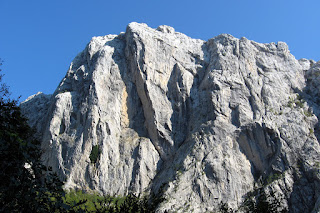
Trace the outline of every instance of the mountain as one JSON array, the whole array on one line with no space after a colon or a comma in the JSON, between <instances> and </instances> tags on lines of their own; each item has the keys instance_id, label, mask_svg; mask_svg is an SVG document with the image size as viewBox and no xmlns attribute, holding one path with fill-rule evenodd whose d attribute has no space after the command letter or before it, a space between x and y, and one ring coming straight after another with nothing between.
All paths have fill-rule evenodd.
<instances>
[{"instance_id":1,"label":"mountain","mask_svg":"<svg viewBox=\"0 0 320 213\"><path fill-rule=\"evenodd\" d=\"M161 194L165 199L159 206L158 211L199 212L216 211L220 204L226 203L233 209L239 208L246 195L255 191L259 187L280 200L283 208L287 207L290 212L320 212L320 150L319 141L320 131L318 119L320 114L320 62L304 59L296 60L284 42L261 44L244 38L238 39L226 33L205 41L191 38L167 26L160 26L156 29L149 28L146 24L130 23L124 33L93 38L83 51L75 57L66 75L52 95L39 93L30 97L20 106L41 139L45 164L52 167L66 183L66 188L76 188L113 195L124 195L130 192Z\"/></svg>"}]
</instances>

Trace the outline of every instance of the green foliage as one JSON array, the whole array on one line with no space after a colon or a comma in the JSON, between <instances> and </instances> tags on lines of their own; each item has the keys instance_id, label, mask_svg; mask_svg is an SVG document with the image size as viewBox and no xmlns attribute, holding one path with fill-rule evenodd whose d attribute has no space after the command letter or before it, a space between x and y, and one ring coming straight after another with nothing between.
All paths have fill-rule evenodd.
<instances>
[{"instance_id":1,"label":"green foliage","mask_svg":"<svg viewBox=\"0 0 320 213\"><path fill-rule=\"evenodd\" d=\"M91 212L96 210L95 204L96 204L103 200L105 198L96 193L83 193L82 191L78 190L79 191L73 190L69 191L71 192L66 193L64 197L63 198L64 203L68 206L71 206L74 211L78 212L82 210L83 211ZM79 204L80 202L80 205L76 205L74 204Z\"/></svg>"},{"instance_id":2,"label":"green foliage","mask_svg":"<svg viewBox=\"0 0 320 213\"><path fill-rule=\"evenodd\" d=\"M297 97L295 101L296 106L301 107L299 108L303 108L304 104L304 102L305 102L299 94L297 94Z\"/></svg>"},{"instance_id":3,"label":"green foliage","mask_svg":"<svg viewBox=\"0 0 320 213\"><path fill-rule=\"evenodd\" d=\"M285 208L281 208L281 203L282 199L285 199L283 197L277 196L272 192L269 194L266 193L264 188L261 187L254 190L248 193L245 199L240 208L245 212L252 213L267 213L280 212L284 213L289 211Z\"/></svg>"},{"instance_id":4,"label":"green foliage","mask_svg":"<svg viewBox=\"0 0 320 213\"><path fill-rule=\"evenodd\" d=\"M2 74L0 74L0 83L1 81L0 88L0 99L3 100L4 98L8 98L10 94L9 91L8 86L4 83L2 83L2 79L4 75ZM0 57L0 66L2 65L2 61ZM1 68L0 71L1 73Z\"/></svg>"},{"instance_id":5,"label":"green foliage","mask_svg":"<svg viewBox=\"0 0 320 213\"><path fill-rule=\"evenodd\" d=\"M305 103L299 100L298 99L295 103L298 107L303 108L304 104Z\"/></svg>"},{"instance_id":6,"label":"green foliage","mask_svg":"<svg viewBox=\"0 0 320 213\"><path fill-rule=\"evenodd\" d=\"M17 104L18 100L10 100L8 88L5 84L1 84L0 89L0 166L0 212L61 212L68 208L62 203L62 197L64 193L62 187L62 183L55 174L49 171L49 169L42 165L40 158L41 157L40 142L34 138L32 129L28 126L27 121L22 115L20 109ZM3 75L1 75L0 82Z\"/></svg>"},{"instance_id":7,"label":"green foliage","mask_svg":"<svg viewBox=\"0 0 320 213\"><path fill-rule=\"evenodd\" d=\"M289 100L287 106L291 108L292 110L294 106L297 108L302 108L303 110L305 101L298 93L295 99L291 97L289 97ZM305 110L304 108L303 113L306 117L310 117L313 116L313 113L308 110Z\"/></svg>"},{"instance_id":8,"label":"green foliage","mask_svg":"<svg viewBox=\"0 0 320 213\"><path fill-rule=\"evenodd\" d=\"M310 117L313 115L310 111L306 110L305 109L304 114L305 116Z\"/></svg>"},{"instance_id":9,"label":"green foliage","mask_svg":"<svg viewBox=\"0 0 320 213\"><path fill-rule=\"evenodd\" d=\"M219 205L219 212L222 213L233 213L234 212L228 205L228 204L221 201Z\"/></svg>"},{"instance_id":10,"label":"green foliage","mask_svg":"<svg viewBox=\"0 0 320 213\"><path fill-rule=\"evenodd\" d=\"M294 99L290 97L289 96L289 101L287 105L288 107L293 108Z\"/></svg>"},{"instance_id":11,"label":"green foliage","mask_svg":"<svg viewBox=\"0 0 320 213\"><path fill-rule=\"evenodd\" d=\"M145 197L135 196L134 194L130 194L126 196L122 197L102 196L96 193L84 193L81 191L74 191L74 190L67 193L64 199L65 204L69 206L74 206L75 203L82 203L72 208L73 211L80 212L101 212L124 213L137 213L154 212L157 204L156 200Z\"/></svg>"},{"instance_id":12,"label":"green foliage","mask_svg":"<svg viewBox=\"0 0 320 213\"><path fill-rule=\"evenodd\" d=\"M93 146L89 157L91 162L91 163L95 164L99 158L100 157L101 151L99 145L94 145L96 146Z\"/></svg>"},{"instance_id":13,"label":"green foliage","mask_svg":"<svg viewBox=\"0 0 320 213\"><path fill-rule=\"evenodd\" d=\"M314 134L314 130L311 128L309 128L309 135L313 135Z\"/></svg>"},{"instance_id":14,"label":"green foliage","mask_svg":"<svg viewBox=\"0 0 320 213\"><path fill-rule=\"evenodd\" d=\"M269 175L267 179L266 179L264 184L265 186L271 184L273 182L282 178L284 178L285 174L286 173L277 173Z\"/></svg>"}]
</instances>

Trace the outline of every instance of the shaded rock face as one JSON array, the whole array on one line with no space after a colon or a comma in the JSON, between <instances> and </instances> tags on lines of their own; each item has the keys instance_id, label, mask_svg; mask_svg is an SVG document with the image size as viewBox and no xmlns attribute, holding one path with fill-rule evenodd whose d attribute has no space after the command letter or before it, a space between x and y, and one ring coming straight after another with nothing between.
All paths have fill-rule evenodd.
<instances>
[{"instance_id":1,"label":"shaded rock face","mask_svg":"<svg viewBox=\"0 0 320 213\"><path fill-rule=\"evenodd\" d=\"M151 192L161 194L166 199L158 206L158 211L198 212L215 211L221 202L226 203L233 208L238 208L247 193L257 185L271 179L264 187L284 197L283 206L287 206L291 212L318 212L320 207L320 148L318 140L320 133L318 121L320 100L320 64L306 59L296 60L284 42L261 44L244 38L238 39L226 34L220 35L207 41L192 39L165 25L153 30L144 24L130 23L124 33L93 38L86 48L74 60L54 94L50 96L39 93L29 98L20 106L41 138L44 162L55 170L66 183L66 188L80 188L86 190L96 190L106 194L123 195L132 192L138 193ZM95 163L90 161L91 150L98 144L101 152Z\"/></svg>"}]
</instances>

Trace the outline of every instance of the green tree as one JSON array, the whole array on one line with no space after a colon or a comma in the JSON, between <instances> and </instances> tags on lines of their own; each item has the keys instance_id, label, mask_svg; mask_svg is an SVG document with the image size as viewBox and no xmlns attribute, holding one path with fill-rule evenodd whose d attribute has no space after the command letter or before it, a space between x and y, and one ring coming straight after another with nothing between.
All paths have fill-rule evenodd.
<instances>
[{"instance_id":1,"label":"green tree","mask_svg":"<svg viewBox=\"0 0 320 213\"><path fill-rule=\"evenodd\" d=\"M271 192L267 194L264 188L260 187L248 193L241 207L244 212L253 213L271 213L278 212L285 213L289 211L285 208L281 206L281 201L285 198L282 196L278 196L273 192L271 190Z\"/></svg>"},{"instance_id":2,"label":"green tree","mask_svg":"<svg viewBox=\"0 0 320 213\"><path fill-rule=\"evenodd\" d=\"M8 88L8 86L4 83L2 82L3 74L0 74L0 95L1 99L8 97L10 94ZM0 57L0 68L1 66L2 65L2 61ZM0 73L1 72L1 68L0 69Z\"/></svg>"},{"instance_id":3,"label":"green tree","mask_svg":"<svg viewBox=\"0 0 320 213\"><path fill-rule=\"evenodd\" d=\"M92 150L89 157L91 162L91 163L95 164L98 160L100 156L101 152L99 145L96 145L92 147Z\"/></svg>"},{"instance_id":4,"label":"green tree","mask_svg":"<svg viewBox=\"0 0 320 213\"><path fill-rule=\"evenodd\" d=\"M41 154L40 145L39 141L34 138L32 129L28 126L27 121L22 115L17 100L11 100L9 97L10 95L7 84L2 83L3 78L3 74L0 74L0 151L0 212L46 212L63 211L67 209L62 200L64 193L62 187L62 183L55 174L50 172L46 167L42 165L40 160Z\"/></svg>"}]
</instances>

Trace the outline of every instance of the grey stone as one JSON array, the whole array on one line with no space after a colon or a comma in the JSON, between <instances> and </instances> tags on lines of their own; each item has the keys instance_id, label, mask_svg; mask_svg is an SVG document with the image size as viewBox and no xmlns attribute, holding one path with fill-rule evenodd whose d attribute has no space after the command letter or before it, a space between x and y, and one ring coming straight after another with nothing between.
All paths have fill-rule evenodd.
<instances>
[{"instance_id":1,"label":"grey stone","mask_svg":"<svg viewBox=\"0 0 320 213\"><path fill-rule=\"evenodd\" d=\"M124 195L130 192L139 193L154 193L164 196L165 200L158 207L158 212L197 212L216 211L222 201L234 209L238 209L246 194L257 186L265 186L266 190L285 197L281 206L289 208L290 212L319 212L320 172L319 119L320 63L305 59L296 60L284 42L261 44L244 38L238 39L226 33L205 41L191 38L167 26L160 26L156 29L149 28L146 24L130 23L124 33L93 38L84 50L72 62L68 71L53 95L47 96L40 93L27 99L21 106L31 125L37 128L44 152L43 160L66 181L65 188L77 188L114 195ZM96 163L90 163L90 153L94 145L100 145L101 155Z\"/></svg>"}]
</instances>

